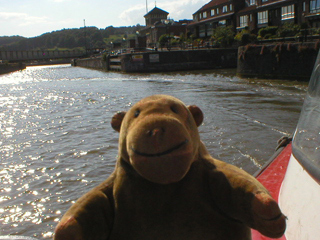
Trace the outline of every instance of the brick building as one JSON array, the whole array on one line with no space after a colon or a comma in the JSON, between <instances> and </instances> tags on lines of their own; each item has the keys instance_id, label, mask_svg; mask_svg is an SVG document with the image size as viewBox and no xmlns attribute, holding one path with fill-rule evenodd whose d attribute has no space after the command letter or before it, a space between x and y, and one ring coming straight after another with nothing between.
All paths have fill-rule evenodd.
<instances>
[{"instance_id":1,"label":"brick building","mask_svg":"<svg viewBox=\"0 0 320 240\"><path fill-rule=\"evenodd\" d=\"M213 34L213 30L219 26L232 26L236 31L237 16L235 14L245 7L245 0L212 0L197 11L193 15L193 23L188 25L189 31L197 37L209 37Z\"/></svg>"},{"instance_id":2,"label":"brick building","mask_svg":"<svg viewBox=\"0 0 320 240\"><path fill-rule=\"evenodd\" d=\"M148 47L156 47L159 39L161 35L167 34L173 37L175 36L179 36L186 33L187 28L187 24L191 22L191 20L182 20L178 22L168 18L169 13L159 8L155 7L144 16L145 17L146 27L140 31L140 37L145 37L146 45Z\"/></svg>"},{"instance_id":3,"label":"brick building","mask_svg":"<svg viewBox=\"0 0 320 240\"><path fill-rule=\"evenodd\" d=\"M301 11L298 11L299 5L297 0L250 0L246 2L246 7L237 13L237 29L240 30L246 28L254 32L261 28L269 26L280 26L286 23L294 23L298 24L302 22L301 15L302 17Z\"/></svg>"},{"instance_id":4,"label":"brick building","mask_svg":"<svg viewBox=\"0 0 320 240\"><path fill-rule=\"evenodd\" d=\"M232 26L234 30L240 31L245 28L250 30L256 33L261 28L269 26L280 26L286 23L292 23L299 24L306 23L309 27L316 28L320 28L320 0L212 0L193 14L193 23L188 26L189 30L197 37L211 37L213 29L219 26Z\"/></svg>"}]
</instances>

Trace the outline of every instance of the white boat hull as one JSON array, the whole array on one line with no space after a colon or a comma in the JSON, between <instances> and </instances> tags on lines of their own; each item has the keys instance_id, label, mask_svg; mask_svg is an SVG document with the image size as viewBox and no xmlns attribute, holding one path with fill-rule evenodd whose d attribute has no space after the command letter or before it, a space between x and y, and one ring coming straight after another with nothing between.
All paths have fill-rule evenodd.
<instances>
[{"instance_id":1,"label":"white boat hull","mask_svg":"<svg viewBox=\"0 0 320 240\"><path fill-rule=\"evenodd\" d=\"M288 167L280 192L279 201L280 207L284 213L288 216L287 225L287 229L285 235L288 240L320 240L320 196L319 185L302 167L292 154L290 160Z\"/></svg>"}]
</instances>

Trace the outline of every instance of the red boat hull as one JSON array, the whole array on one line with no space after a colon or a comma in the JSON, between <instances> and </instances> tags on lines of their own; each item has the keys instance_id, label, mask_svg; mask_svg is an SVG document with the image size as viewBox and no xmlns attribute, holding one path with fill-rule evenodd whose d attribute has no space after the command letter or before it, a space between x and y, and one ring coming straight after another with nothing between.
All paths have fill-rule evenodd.
<instances>
[{"instance_id":1,"label":"red boat hull","mask_svg":"<svg viewBox=\"0 0 320 240\"><path fill-rule=\"evenodd\" d=\"M292 151L291 143L289 144L288 144L274 160L255 177L269 190L269 191L272 197L278 202L280 190L283 181L285 176ZM252 230L252 240L271 240L271 238L266 237L259 233L258 231ZM286 240L286 236L282 236L279 240Z\"/></svg>"}]
</instances>

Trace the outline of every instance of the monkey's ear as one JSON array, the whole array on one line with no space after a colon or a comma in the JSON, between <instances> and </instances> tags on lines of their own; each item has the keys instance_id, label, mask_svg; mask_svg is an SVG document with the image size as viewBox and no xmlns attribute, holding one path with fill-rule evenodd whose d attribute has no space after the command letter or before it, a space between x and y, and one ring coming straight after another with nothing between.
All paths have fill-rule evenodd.
<instances>
[{"instance_id":1,"label":"monkey's ear","mask_svg":"<svg viewBox=\"0 0 320 240\"><path fill-rule=\"evenodd\" d=\"M123 112L119 112L115 114L112 118L111 123L112 128L118 132L120 132L121 125L123 120L126 113L127 112L121 111Z\"/></svg>"},{"instance_id":2,"label":"monkey's ear","mask_svg":"<svg viewBox=\"0 0 320 240\"><path fill-rule=\"evenodd\" d=\"M202 124L204 117L202 110L197 106L195 105L189 105L191 106L187 106L187 107L191 113L194 119L197 126L198 127Z\"/></svg>"}]
</instances>

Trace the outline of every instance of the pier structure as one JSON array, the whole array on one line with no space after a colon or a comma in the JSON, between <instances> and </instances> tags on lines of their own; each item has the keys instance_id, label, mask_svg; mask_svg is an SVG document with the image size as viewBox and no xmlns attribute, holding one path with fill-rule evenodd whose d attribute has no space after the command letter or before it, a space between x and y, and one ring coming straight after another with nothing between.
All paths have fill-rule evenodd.
<instances>
[{"instance_id":1,"label":"pier structure","mask_svg":"<svg viewBox=\"0 0 320 240\"><path fill-rule=\"evenodd\" d=\"M60 59L64 59L68 58L69 59L81 57L85 56L85 52L83 51L75 50L67 51L50 51L46 50L44 51L41 50L37 51L0 51L0 60L4 62L4 61L13 62L22 62L34 60L39 60Z\"/></svg>"}]
</instances>

